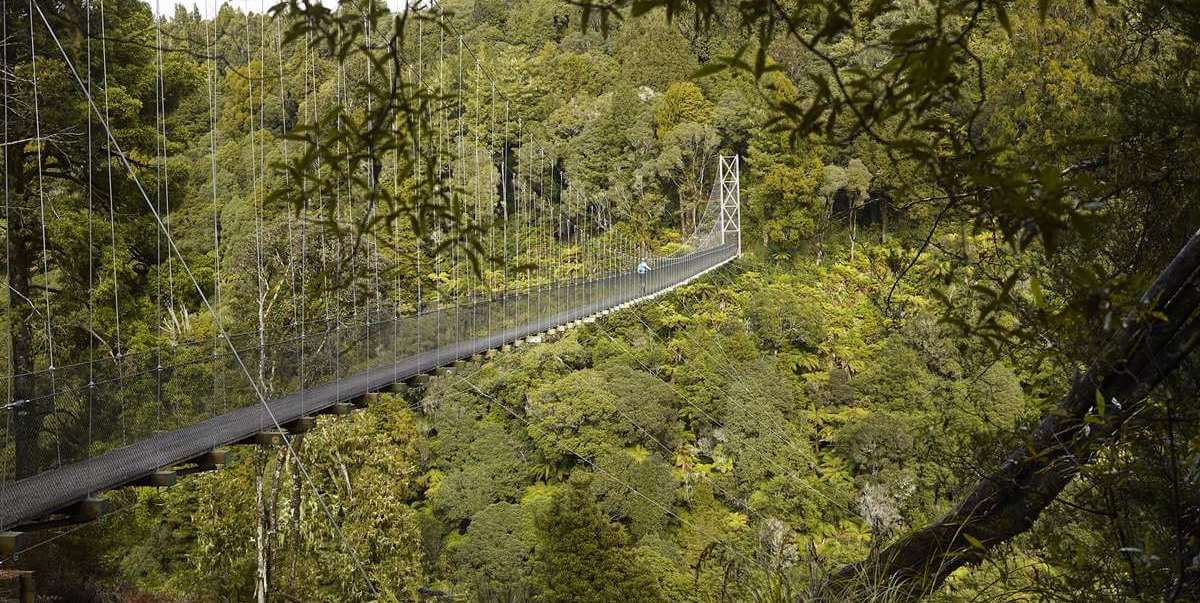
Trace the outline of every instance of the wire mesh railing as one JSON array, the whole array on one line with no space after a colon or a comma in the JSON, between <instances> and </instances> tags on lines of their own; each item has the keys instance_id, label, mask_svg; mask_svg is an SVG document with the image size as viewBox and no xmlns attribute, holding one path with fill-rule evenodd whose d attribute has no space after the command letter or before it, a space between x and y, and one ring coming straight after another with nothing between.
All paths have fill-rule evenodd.
<instances>
[{"instance_id":1,"label":"wire mesh railing","mask_svg":"<svg viewBox=\"0 0 1200 603\"><path fill-rule=\"evenodd\" d=\"M24 391L36 392L29 399L12 401L4 409L0 437L0 529L9 529L95 492L117 486L253 434L322 410L426 371L675 286L735 257L736 245L718 245L677 257L659 258L649 273L619 272L590 280L569 280L504 295L475 297L453 306L427 308L419 314L372 313L352 320L325 319L306 322L303 329L231 335L229 342L191 343L149 354L132 355L15 377L29 380Z\"/></svg>"}]
</instances>

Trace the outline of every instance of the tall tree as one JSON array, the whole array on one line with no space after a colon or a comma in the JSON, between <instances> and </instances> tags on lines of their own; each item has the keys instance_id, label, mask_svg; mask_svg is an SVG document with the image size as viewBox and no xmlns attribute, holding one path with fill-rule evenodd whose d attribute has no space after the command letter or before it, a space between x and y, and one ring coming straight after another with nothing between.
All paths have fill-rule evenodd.
<instances>
[{"instance_id":1,"label":"tall tree","mask_svg":"<svg viewBox=\"0 0 1200 603\"><path fill-rule=\"evenodd\" d=\"M1200 346L1200 231L1196 232L1141 296L1138 305L1103 344L1095 361L1037 426L1025 444L1009 452L997 470L983 477L943 518L903 536L866 561L843 568L837 579L872 583L861 576L883 576L885 581L901 583L912 595L928 593L962 565L981 562L988 552L1027 531L1081 470L1129 422L1144 410L1149 395Z\"/></svg>"},{"instance_id":2,"label":"tall tree","mask_svg":"<svg viewBox=\"0 0 1200 603\"><path fill-rule=\"evenodd\" d=\"M45 7L40 3L4 2L4 169L7 239L8 322L15 417L16 476L25 477L37 471L42 447L50 444L43 434L43 420L53 412L65 412L47 400L53 376L38 371L78 361L92 339L108 356L120 354L112 324L92 325L86 315L93 305L88 292L116 272L124 272L132 257L143 263L155 255L141 253L155 232L145 203L108 136L111 131L136 168L146 168L143 158L156 156L158 107L171 112L192 78L171 61L163 75L163 98L157 98L152 20L147 5L136 0L118 0L101 4L72 0ZM108 244L87 246L88 238L70 235L83 233L93 216L123 215L125 225ZM58 448L73 446L71 434L54 433ZM107 128L88 101L84 86L103 110ZM148 170L139 174L150 191L155 184ZM75 316L62 316L63 308L75 308Z\"/></svg>"},{"instance_id":3,"label":"tall tree","mask_svg":"<svg viewBox=\"0 0 1200 603\"><path fill-rule=\"evenodd\" d=\"M708 203L710 188L714 182L710 176L712 167L715 162L719 142L716 129L707 123L685 122L673 128L665 135L657 162L660 175L671 183L677 193L679 224L679 230L685 236L691 235L698 225L700 217L698 211Z\"/></svg>"},{"instance_id":4,"label":"tall tree","mask_svg":"<svg viewBox=\"0 0 1200 603\"><path fill-rule=\"evenodd\" d=\"M534 583L548 602L593 600L597 601L654 600L654 585L650 577L636 562L634 549L628 546L628 537L622 527L613 525L600 513L586 482L567 487L535 521L539 536L534 555Z\"/></svg>"},{"instance_id":5,"label":"tall tree","mask_svg":"<svg viewBox=\"0 0 1200 603\"><path fill-rule=\"evenodd\" d=\"M845 172L846 180L846 189L850 199L849 214L850 260L854 260L857 234L857 223L858 211L867 200L873 176L869 170L860 159L850 159Z\"/></svg>"}]
</instances>

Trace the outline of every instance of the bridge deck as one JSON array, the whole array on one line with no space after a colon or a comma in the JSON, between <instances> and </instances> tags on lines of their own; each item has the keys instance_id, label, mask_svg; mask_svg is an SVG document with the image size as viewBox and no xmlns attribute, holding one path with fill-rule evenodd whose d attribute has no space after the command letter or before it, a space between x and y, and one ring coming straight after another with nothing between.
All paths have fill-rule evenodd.
<instances>
[{"instance_id":1,"label":"bridge deck","mask_svg":"<svg viewBox=\"0 0 1200 603\"><path fill-rule=\"evenodd\" d=\"M55 467L24 479L0 485L0 530L19 530L21 525L58 511L93 494L128 484L163 468L178 465L218 447L237 442L274 425L272 413L280 425L316 413L432 369L613 307L653 296L687 282L732 260L737 253L734 245L724 245L677 259L664 266L650 281L630 272L579 285L597 294L579 296L585 303L481 336L469 338L376 366L344 378L274 399L263 405L247 399L247 406L174 430L161 433L80 461ZM644 293L641 288L644 279L651 283Z\"/></svg>"}]
</instances>

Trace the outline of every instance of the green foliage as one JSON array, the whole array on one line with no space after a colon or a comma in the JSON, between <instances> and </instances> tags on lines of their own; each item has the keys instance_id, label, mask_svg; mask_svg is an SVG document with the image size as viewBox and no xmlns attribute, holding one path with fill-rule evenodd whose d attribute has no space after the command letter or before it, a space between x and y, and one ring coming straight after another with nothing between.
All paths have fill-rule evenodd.
<instances>
[{"instance_id":1,"label":"green foliage","mask_svg":"<svg viewBox=\"0 0 1200 603\"><path fill-rule=\"evenodd\" d=\"M665 531L669 511L674 504L676 480L671 467L657 454L652 454L641 448L626 450L615 450L604 453L596 462L596 471L600 474L590 479L590 491L595 498L597 507L609 518L627 525L631 539L635 541L649 534L659 534Z\"/></svg>"},{"instance_id":2,"label":"green foliage","mask_svg":"<svg viewBox=\"0 0 1200 603\"><path fill-rule=\"evenodd\" d=\"M765 134L752 139L748 159L755 166L756 182L748 201L749 217L753 218L753 227L760 232L763 246L766 250L777 249L793 250L817 234L819 228L825 227L826 204L819 193L824 172L821 160L815 149L803 154L786 152L786 142L779 134Z\"/></svg>"},{"instance_id":3,"label":"green foliage","mask_svg":"<svg viewBox=\"0 0 1200 603\"><path fill-rule=\"evenodd\" d=\"M614 34L611 43L621 67L622 77L634 87L645 86L655 93L662 93L674 82L687 81L699 66L698 60L689 47L688 40L670 23L660 15L653 15L647 18L634 21Z\"/></svg>"},{"instance_id":4,"label":"green foliage","mask_svg":"<svg viewBox=\"0 0 1200 603\"><path fill-rule=\"evenodd\" d=\"M460 409L446 408L435 416L434 427L443 435L436 440L433 451L438 457L439 474L425 493L434 509L451 524L468 518L495 502L516 500L525 484L527 477L519 457L520 442L506 433L504 424L488 419L476 421L472 417L459 415Z\"/></svg>"},{"instance_id":5,"label":"green foliage","mask_svg":"<svg viewBox=\"0 0 1200 603\"><path fill-rule=\"evenodd\" d=\"M311 483L287 455L239 449L230 467L163 492L128 494L127 518L62 541L87 552L86 535L106 547L97 571L124 596L245 600L254 596L255 532L264 518L275 590L290 600L374 600L358 562L383 601L438 596L479 600L793 600L817 592L829 571L943 515L960 494L1024 444L1036 418L1095 354L1145 284L1197 225L1196 18L1179 3L840 2L776 4L621 0L581 11L547 0L447 2L444 12L385 13L369 2L280 16L281 35L313 46L269 44L267 25L226 6L210 24L183 11L160 23L169 39L159 100L150 11L135 1L108 3L108 119L151 191L171 192L173 234L205 292L220 284L224 309L214 317L157 248L146 206L126 173L112 181L116 224L110 245L91 244L84 180L108 183L104 148L32 141L28 87L12 89L6 124L7 245L31 253L8 268L11 294L3 321L15 345L4 351L16 374L48 362L48 343L26 298L36 290L55 296L57 363L76 364L92 346L108 355L179 349L214 338L218 317L231 332L255 332L253 306L272 324L357 311L369 293L360 243L381 248L405 288L392 303L413 308L408 282L462 287L442 266L410 267L414 251L454 247L483 259L480 215L505 215L502 200L532 191L497 180L502 165L518 182L559 181L536 193L557 215L601 233L619 232L654 250L674 250L702 222L717 153L741 154L747 258L674 294L437 383L407 401L391 396L349 421L329 422L295 442ZM1195 598L1195 558L1196 426L1193 372L1161 388L1107 446L1089 451L1079 478L1025 536L933 595L940 600L1034 597L1068 599ZM88 109L59 56L38 56L41 124L53 136L74 135ZM96 9L68 2L50 17L75 62L87 64L79 17ZM32 175L38 149L54 174L43 258ZM24 28L4 48L12 82L32 80ZM206 63L197 48L212 25L216 130L210 132ZM123 405L122 425L161 429L158 406ZM292 237L297 206L323 227L303 255ZM1101 396L1087 417L1096 424L1126 403ZM157 157L156 105L164 107L168 157ZM28 23L27 5L12 1L3 8L9 23ZM563 246L564 270L581 271L579 247ZM214 215L221 229L221 262L211 248ZM461 117L464 135L459 145L443 145ZM284 294L297 274L308 295ZM546 147L548 168L533 161L533 147ZM155 292L164 280L171 302L164 309ZM256 513L259 482L270 510ZM445 173L470 175L444 187ZM51 44L35 27L38 49Z\"/></svg>"},{"instance_id":6,"label":"green foliage","mask_svg":"<svg viewBox=\"0 0 1200 603\"><path fill-rule=\"evenodd\" d=\"M571 463L577 458L593 460L614 445L622 447L638 444L648 448L673 435L673 413L671 409L674 393L662 382L649 375L625 366L610 365L602 369L589 369L573 372L559 380L548 383L530 392L527 412L530 420L529 435L545 457L559 463Z\"/></svg>"},{"instance_id":7,"label":"green foliage","mask_svg":"<svg viewBox=\"0 0 1200 603\"><path fill-rule=\"evenodd\" d=\"M536 518L538 542L533 560L533 580L543 599L550 602L583 601L653 600L658 598L652 577L642 566L636 563L637 553L629 544L624 529L609 522L594 503L585 483L568 488L554 498L547 512Z\"/></svg>"},{"instance_id":8,"label":"green foliage","mask_svg":"<svg viewBox=\"0 0 1200 603\"><path fill-rule=\"evenodd\" d=\"M552 0L522 0L505 7L505 28L509 42L536 48L559 41L571 29L568 25L575 12L566 4Z\"/></svg>"},{"instance_id":9,"label":"green foliage","mask_svg":"<svg viewBox=\"0 0 1200 603\"><path fill-rule=\"evenodd\" d=\"M660 139L665 138L673 129L687 122L704 124L711 123L713 116L713 108L711 103L706 99L698 86L691 82L677 82L671 84L657 100L654 112L656 129Z\"/></svg>"},{"instance_id":10,"label":"green foliage","mask_svg":"<svg viewBox=\"0 0 1200 603\"><path fill-rule=\"evenodd\" d=\"M531 591L531 559L537 540L531 510L524 505L508 503L495 503L474 514L463 538L456 543L452 552L457 582L470 588L473 597L478 600L524 600Z\"/></svg>"}]
</instances>

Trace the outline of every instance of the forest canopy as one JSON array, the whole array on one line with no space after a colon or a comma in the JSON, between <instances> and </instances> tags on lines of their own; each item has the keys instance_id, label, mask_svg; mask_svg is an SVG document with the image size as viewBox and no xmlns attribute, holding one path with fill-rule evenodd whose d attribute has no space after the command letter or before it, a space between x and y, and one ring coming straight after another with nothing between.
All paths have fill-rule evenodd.
<instances>
[{"instance_id":1,"label":"forest canopy","mask_svg":"<svg viewBox=\"0 0 1200 603\"><path fill-rule=\"evenodd\" d=\"M62 597L263 600L872 600L929 599L1187 600L1200 598L1200 382L1200 12L1183 0L829 0L792 2L451 0L394 14L377 2L281 3L264 15L222 5L209 20L194 6L157 16L141 1L4 4L5 317L11 400L34 399L35 376L102 358L198 358L225 333L241 333L260 359L246 375L272 396L277 371L260 350L318 318L332 330L402 314L592 274L588 243L665 256L687 250L710 208L719 156L741 160L742 257L694 284L536 345L477 361L302 436L281 450L236 447L225 470L188 478L172 489L114 491L121 513L22 556ZM70 410L14 406L4 434L3 479L28 477L53 443L29 435ZM150 390L106 420L148 434L163 416ZM88 455L119 442L71 433L66 448Z\"/></svg>"}]
</instances>

